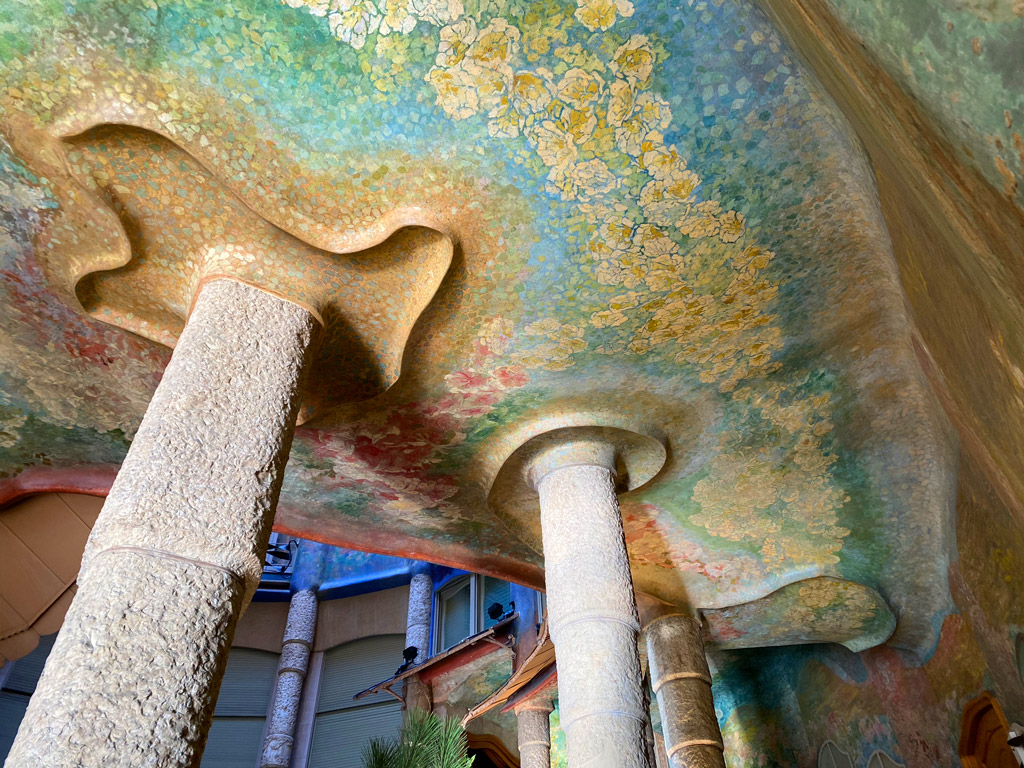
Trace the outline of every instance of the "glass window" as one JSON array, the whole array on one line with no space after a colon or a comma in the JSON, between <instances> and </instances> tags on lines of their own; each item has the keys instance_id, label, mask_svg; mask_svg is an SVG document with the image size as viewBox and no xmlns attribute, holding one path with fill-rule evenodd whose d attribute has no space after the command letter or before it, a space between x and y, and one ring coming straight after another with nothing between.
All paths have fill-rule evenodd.
<instances>
[{"instance_id":1,"label":"glass window","mask_svg":"<svg viewBox=\"0 0 1024 768\"><path fill-rule=\"evenodd\" d=\"M500 616L510 610L511 590L511 585L507 582L492 577L484 576L482 581L480 613L483 622L481 629L486 629L498 622L490 617L487 610L495 603L500 603L502 607Z\"/></svg>"},{"instance_id":2,"label":"glass window","mask_svg":"<svg viewBox=\"0 0 1024 768\"><path fill-rule=\"evenodd\" d=\"M279 655L265 651L243 648L231 648L214 713L213 721L201 762L202 768L252 768L258 761L267 712L275 684Z\"/></svg>"},{"instance_id":3,"label":"glass window","mask_svg":"<svg viewBox=\"0 0 1024 768\"><path fill-rule=\"evenodd\" d=\"M0 692L0 765L4 762L12 745L47 658L56 638L56 634L40 637L39 646L28 655L16 661L10 662L0 670L0 678L3 682Z\"/></svg>"},{"instance_id":4,"label":"glass window","mask_svg":"<svg viewBox=\"0 0 1024 768\"><path fill-rule=\"evenodd\" d=\"M385 692L354 701L355 694L391 677L403 661L404 635L382 635L358 640L333 648L325 653L311 746L307 768L362 768L362 752L373 738L395 738L402 721L401 703Z\"/></svg>"},{"instance_id":5,"label":"glass window","mask_svg":"<svg viewBox=\"0 0 1024 768\"><path fill-rule=\"evenodd\" d=\"M438 592L439 633L437 647L439 651L447 650L474 633L475 618L473 608L473 578L465 577L449 583Z\"/></svg>"}]
</instances>

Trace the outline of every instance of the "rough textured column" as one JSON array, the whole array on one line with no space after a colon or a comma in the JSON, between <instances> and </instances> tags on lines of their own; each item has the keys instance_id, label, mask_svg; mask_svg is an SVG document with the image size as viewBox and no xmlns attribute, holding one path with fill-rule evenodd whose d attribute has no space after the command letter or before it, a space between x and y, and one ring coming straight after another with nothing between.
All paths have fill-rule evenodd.
<instances>
[{"instance_id":1,"label":"rough textured column","mask_svg":"<svg viewBox=\"0 0 1024 768\"><path fill-rule=\"evenodd\" d=\"M550 715L553 710L553 699L549 696L538 695L515 707L518 724L518 744L522 768L550 768Z\"/></svg>"},{"instance_id":2,"label":"rough textured column","mask_svg":"<svg viewBox=\"0 0 1024 768\"><path fill-rule=\"evenodd\" d=\"M645 629L652 683L657 699L671 768L725 768L724 749L712 695L712 682L703 647L699 622L690 616L674 614L655 618Z\"/></svg>"},{"instance_id":3,"label":"rough textured column","mask_svg":"<svg viewBox=\"0 0 1024 768\"><path fill-rule=\"evenodd\" d=\"M287 768L290 764L296 723L311 650L315 637L318 604L315 590L302 590L292 596L283 640L270 724L261 755L260 768Z\"/></svg>"},{"instance_id":4,"label":"rough textured column","mask_svg":"<svg viewBox=\"0 0 1024 768\"><path fill-rule=\"evenodd\" d=\"M314 316L301 307L235 281L217 280L204 286L88 541L74 599L7 760L6 768L82 768L118 766L198 766L237 618L257 586L296 419L298 395L315 328Z\"/></svg>"},{"instance_id":5,"label":"rough textured column","mask_svg":"<svg viewBox=\"0 0 1024 768\"><path fill-rule=\"evenodd\" d=\"M645 747L645 716L640 662L637 650L639 626L622 524L614 483L614 450L600 443L582 441L549 449L534 460L530 473L540 498L549 628L556 649L561 723L566 735L569 764L574 768L650 768Z\"/></svg>"},{"instance_id":6,"label":"rough textured column","mask_svg":"<svg viewBox=\"0 0 1024 768\"><path fill-rule=\"evenodd\" d=\"M433 582L429 573L415 573L410 583L406 639L406 647L414 646L420 651L414 663L421 664L428 659L429 650L430 627L433 597ZM420 709L429 712L432 706L428 687L419 678L417 674L406 679L404 697L406 710Z\"/></svg>"}]
</instances>

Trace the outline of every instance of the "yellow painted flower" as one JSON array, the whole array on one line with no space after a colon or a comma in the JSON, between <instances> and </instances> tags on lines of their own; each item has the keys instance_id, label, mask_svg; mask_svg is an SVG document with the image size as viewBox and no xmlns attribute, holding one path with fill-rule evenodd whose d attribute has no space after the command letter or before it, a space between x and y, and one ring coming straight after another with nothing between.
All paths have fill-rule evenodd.
<instances>
[{"instance_id":1,"label":"yellow painted flower","mask_svg":"<svg viewBox=\"0 0 1024 768\"><path fill-rule=\"evenodd\" d=\"M591 314L591 325L597 328L616 327L626 322L629 318L626 312L638 306L640 294L636 292L631 292L611 299L608 310L602 310Z\"/></svg>"},{"instance_id":2,"label":"yellow painted flower","mask_svg":"<svg viewBox=\"0 0 1024 768\"><path fill-rule=\"evenodd\" d=\"M435 59L435 68L448 69L454 67L463 61L469 46L477 38L477 28L475 22L470 18L466 18L441 28L438 48Z\"/></svg>"},{"instance_id":3,"label":"yellow painted flower","mask_svg":"<svg viewBox=\"0 0 1024 768\"><path fill-rule=\"evenodd\" d=\"M618 148L623 152L634 157L641 157L644 153L644 140L650 133L663 131L669 127L672 117L670 107L664 99L649 92L636 93L630 84L620 80L613 85L608 115L608 123L615 127L615 137Z\"/></svg>"},{"instance_id":4,"label":"yellow painted flower","mask_svg":"<svg viewBox=\"0 0 1024 768\"><path fill-rule=\"evenodd\" d=\"M536 145L538 153L545 164L550 168L559 168L566 169L576 161L578 154L577 148L572 136L557 123L551 120L546 120L534 125L529 133L530 137Z\"/></svg>"},{"instance_id":5,"label":"yellow painted flower","mask_svg":"<svg viewBox=\"0 0 1024 768\"><path fill-rule=\"evenodd\" d=\"M461 0L408 0L408 6L411 14L417 18L425 21L436 26L442 26L450 24L460 18L464 12L464 7Z\"/></svg>"},{"instance_id":6,"label":"yellow painted flower","mask_svg":"<svg viewBox=\"0 0 1024 768\"><path fill-rule=\"evenodd\" d=\"M678 226L682 229L681 223L691 210L692 195L700 183L699 177L691 171L677 168L673 172L659 179L653 179L644 186L640 195L640 205L648 219L653 223L663 226ZM684 233L689 234L684 228Z\"/></svg>"},{"instance_id":7,"label":"yellow painted flower","mask_svg":"<svg viewBox=\"0 0 1024 768\"><path fill-rule=\"evenodd\" d=\"M586 198L598 197L614 190L619 185L619 180L601 159L595 158L590 160L577 163L570 167L568 174L575 191L575 197Z\"/></svg>"},{"instance_id":8,"label":"yellow painted flower","mask_svg":"<svg viewBox=\"0 0 1024 768\"><path fill-rule=\"evenodd\" d=\"M728 211L718 217L719 229L718 236L724 243L732 243L737 241L743 233L745 226L745 220L741 213L734 211Z\"/></svg>"},{"instance_id":9,"label":"yellow painted flower","mask_svg":"<svg viewBox=\"0 0 1024 768\"><path fill-rule=\"evenodd\" d=\"M397 32L401 34L407 34L415 28L417 19L412 13L406 0L384 0L382 5L383 15L379 29L381 35L386 36L393 32Z\"/></svg>"},{"instance_id":10,"label":"yellow painted flower","mask_svg":"<svg viewBox=\"0 0 1024 768\"><path fill-rule=\"evenodd\" d=\"M572 68L567 71L554 89L555 97L570 107L576 109L585 109L597 102L602 95L604 84L603 80L596 75L579 68Z\"/></svg>"},{"instance_id":11,"label":"yellow painted flower","mask_svg":"<svg viewBox=\"0 0 1024 768\"><path fill-rule=\"evenodd\" d=\"M330 5L330 0L283 0L287 5L293 8L306 8L311 15L321 17L326 16Z\"/></svg>"},{"instance_id":12,"label":"yellow painted flower","mask_svg":"<svg viewBox=\"0 0 1024 768\"><path fill-rule=\"evenodd\" d=\"M357 50L364 48L368 35L375 33L378 29L382 18L379 9L369 0L332 0L327 18L331 33L338 39L347 43Z\"/></svg>"},{"instance_id":13,"label":"yellow painted flower","mask_svg":"<svg viewBox=\"0 0 1024 768\"><path fill-rule=\"evenodd\" d=\"M644 138L645 150L640 158L643 166L654 179L664 179L671 175L683 172L687 167L686 161L679 154L675 145L666 146L660 134L653 133Z\"/></svg>"},{"instance_id":14,"label":"yellow painted flower","mask_svg":"<svg viewBox=\"0 0 1024 768\"><path fill-rule=\"evenodd\" d=\"M464 119L476 114L480 107L479 96L474 82L462 68L443 69L435 67L428 73L426 78L428 83L433 86L437 97L437 103L452 119Z\"/></svg>"},{"instance_id":15,"label":"yellow painted flower","mask_svg":"<svg viewBox=\"0 0 1024 768\"><path fill-rule=\"evenodd\" d=\"M719 217L720 205L714 201L704 201L693 205L687 206L677 222L677 226L682 233L694 239L713 237L719 234L721 225Z\"/></svg>"},{"instance_id":16,"label":"yellow painted flower","mask_svg":"<svg viewBox=\"0 0 1024 768\"><path fill-rule=\"evenodd\" d=\"M469 47L466 54L466 61L484 68L493 69L509 65L510 61L519 49L520 31L502 18L494 18L479 34Z\"/></svg>"},{"instance_id":17,"label":"yellow painted flower","mask_svg":"<svg viewBox=\"0 0 1024 768\"><path fill-rule=\"evenodd\" d=\"M551 102L552 94L550 89L551 73L547 69L540 68L534 71L519 71L514 74L512 88L512 103L516 110L522 115L526 116L543 112Z\"/></svg>"},{"instance_id":18,"label":"yellow painted flower","mask_svg":"<svg viewBox=\"0 0 1024 768\"><path fill-rule=\"evenodd\" d=\"M618 16L628 17L633 15L634 7L630 0L577 0L578 7L574 16L586 27L591 30L606 30L614 24Z\"/></svg>"},{"instance_id":19,"label":"yellow painted flower","mask_svg":"<svg viewBox=\"0 0 1024 768\"><path fill-rule=\"evenodd\" d=\"M628 41L617 49L609 65L612 72L617 76L626 80L639 87L646 87L653 72L655 60L654 53L648 38L644 35L633 35Z\"/></svg>"}]
</instances>

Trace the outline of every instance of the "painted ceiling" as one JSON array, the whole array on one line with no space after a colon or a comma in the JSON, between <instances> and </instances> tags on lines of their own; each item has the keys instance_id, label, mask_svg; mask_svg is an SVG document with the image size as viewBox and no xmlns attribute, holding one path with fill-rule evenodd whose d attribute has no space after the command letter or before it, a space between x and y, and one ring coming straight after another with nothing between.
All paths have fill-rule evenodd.
<instances>
[{"instance_id":1,"label":"painted ceiling","mask_svg":"<svg viewBox=\"0 0 1024 768\"><path fill-rule=\"evenodd\" d=\"M637 588L668 601L710 610L716 632L735 646L828 640L859 648L885 639L927 654L950 604L947 583L955 477L955 440L920 370L871 170L848 126L755 6L731 0L330 0L239 2L8 1L0 33L0 498L40 489L104 490L123 457L202 281L227 276L261 286L316 310L327 328L289 462L276 527L356 549L427 559L543 586L537 521L509 520L487 502L498 467L528 438L554 428L593 424L630 430L665 444L668 461L653 481L621 498Z\"/></svg>"}]
</instances>

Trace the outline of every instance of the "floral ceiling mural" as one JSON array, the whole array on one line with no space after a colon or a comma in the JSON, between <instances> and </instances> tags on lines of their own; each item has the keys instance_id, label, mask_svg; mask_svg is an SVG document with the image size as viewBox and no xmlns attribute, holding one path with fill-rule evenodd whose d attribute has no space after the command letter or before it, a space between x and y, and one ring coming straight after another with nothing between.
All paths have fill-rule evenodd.
<instances>
[{"instance_id":1,"label":"floral ceiling mural","mask_svg":"<svg viewBox=\"0 0 1024 768\"><path fill-rule=\"evenodd\" d=\"M732 642L840 640L853 647L885 641L928 655L950 606L948 582L955 440L919 369L870 170L844 122L758 10L747 2L628 0L297 0L236 3L81 0L73 4L17 3L0 31L0 494L6 498L44 487L101 491L117 469L202 281L224 276L251 282L315 309L327 329L293 449L276 524L282 530L359 549L427 559L542 585L542 559L528 530L508 530L487 505L495 470L528 437L558 427L597 423L641 432L666 444L669 460L654 481L622 497L626 534L638 587L671 602L718 610Z\"/></svg>"}]
</instances>

